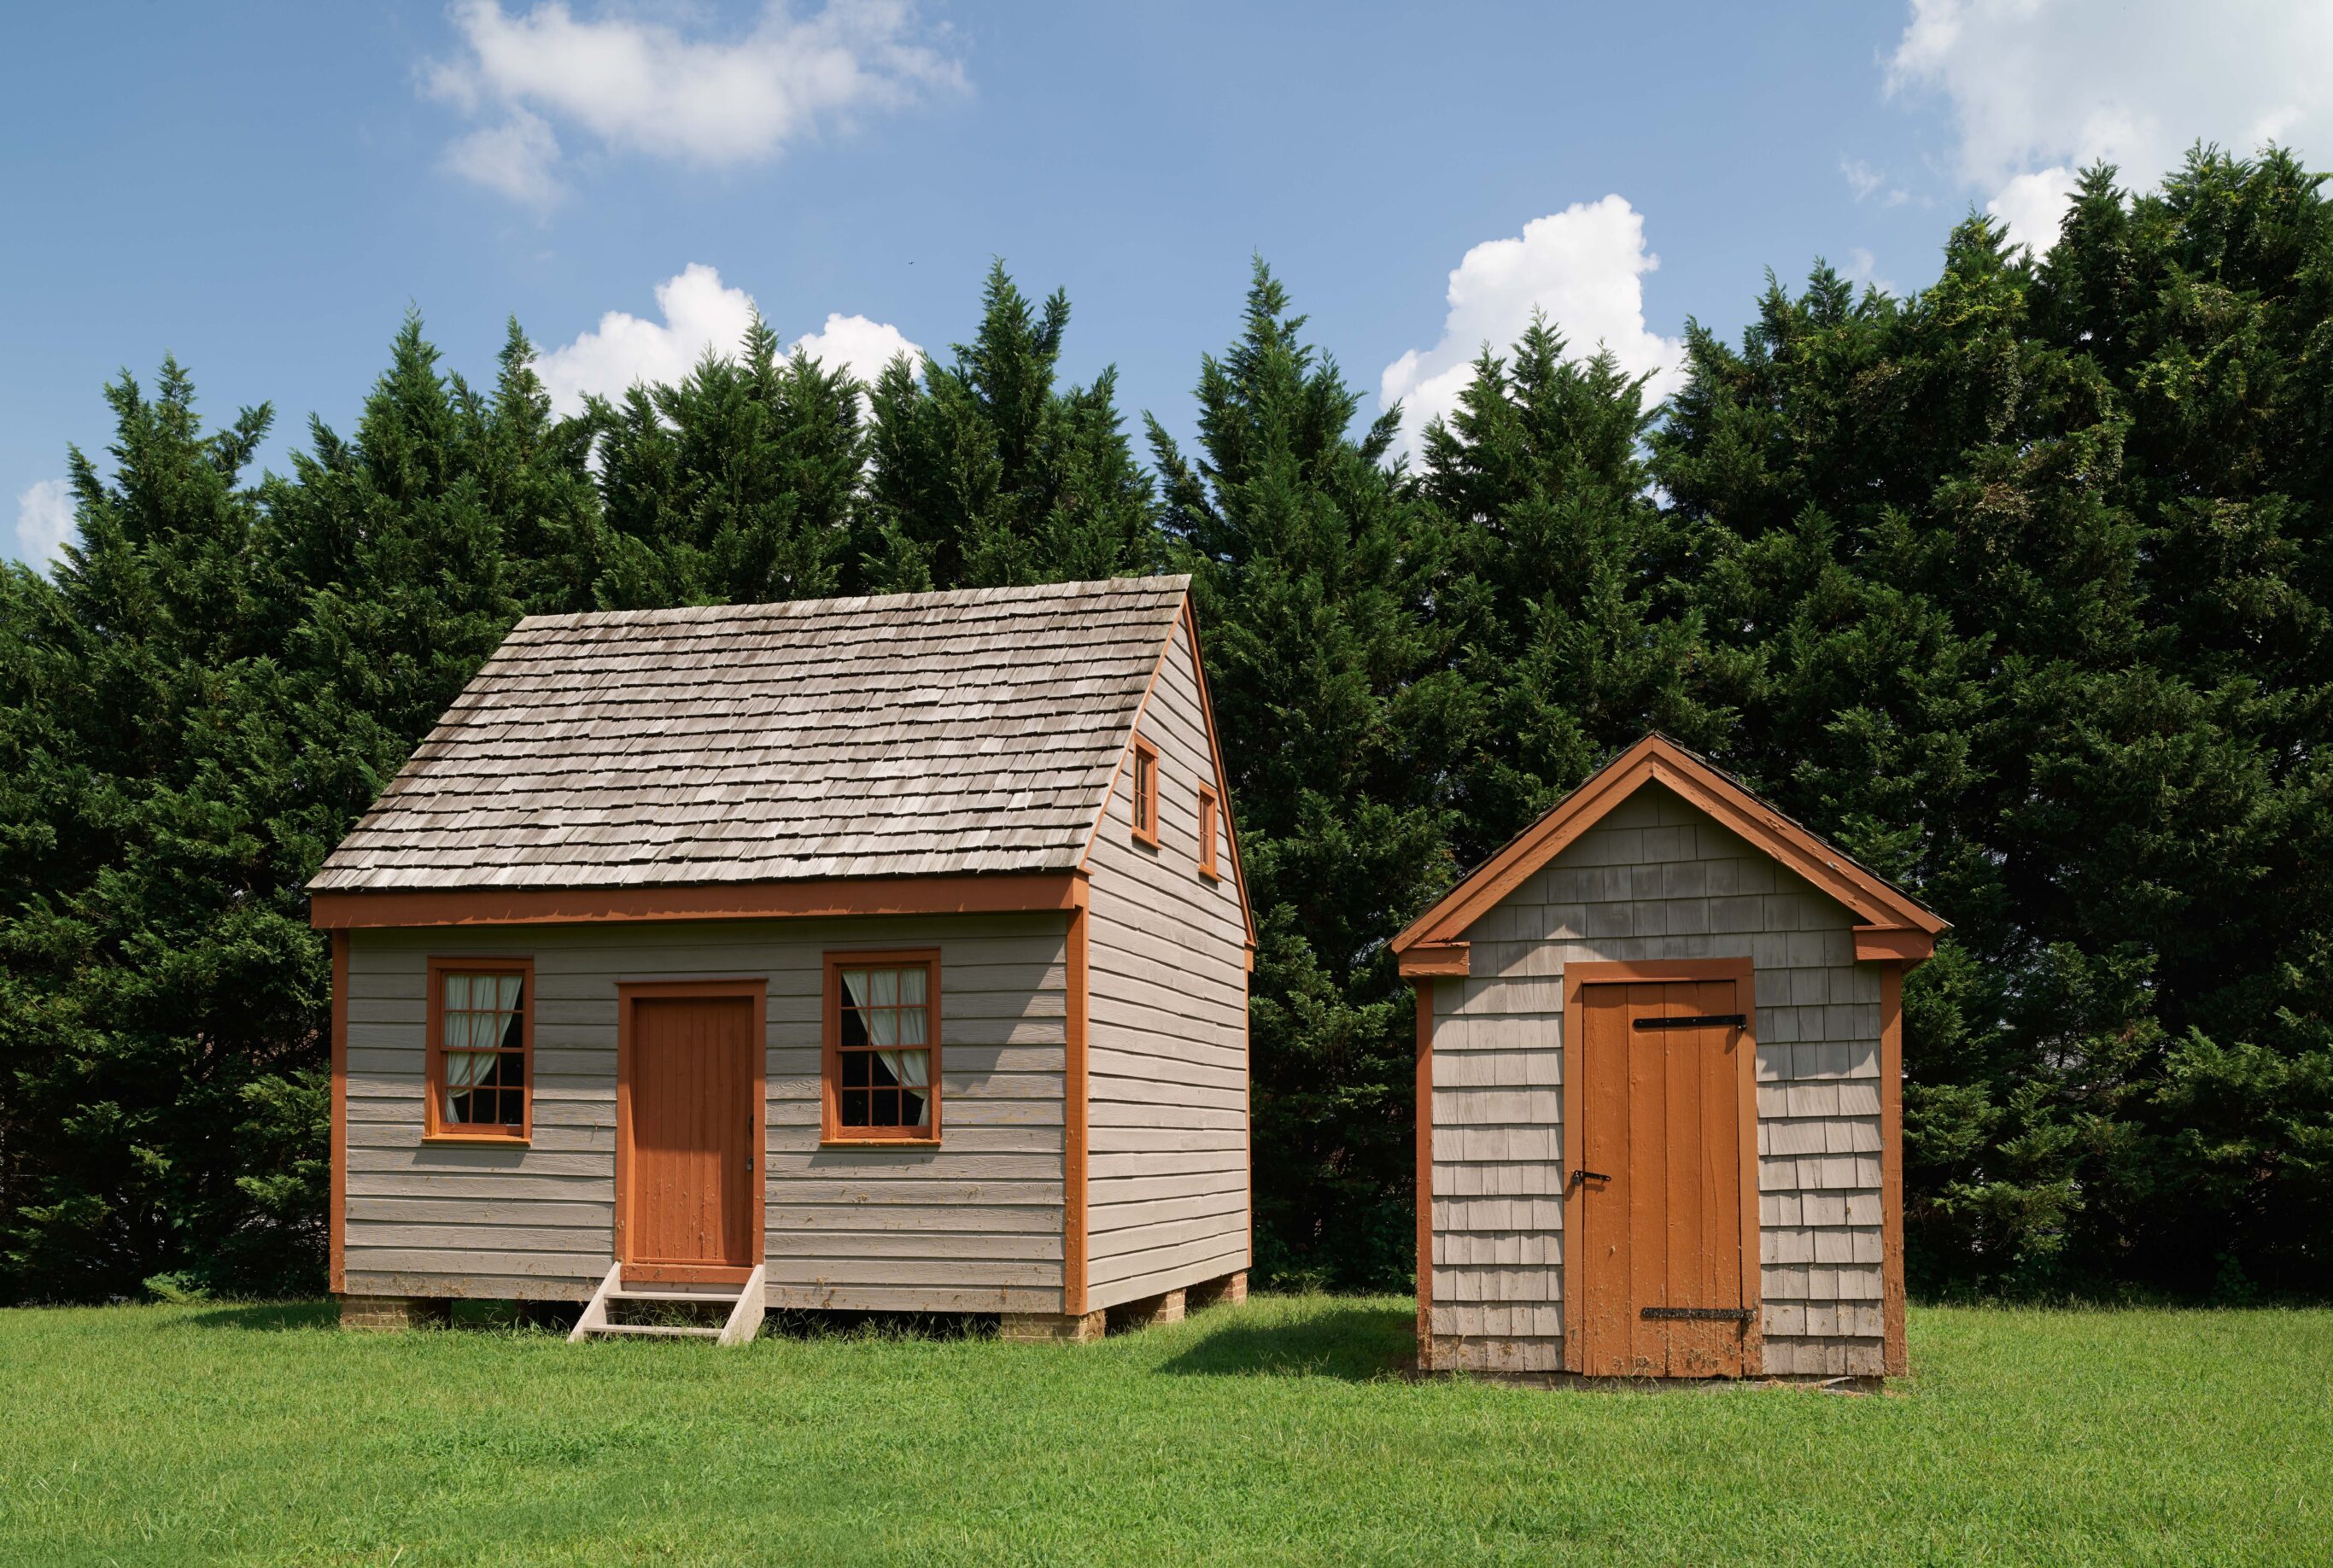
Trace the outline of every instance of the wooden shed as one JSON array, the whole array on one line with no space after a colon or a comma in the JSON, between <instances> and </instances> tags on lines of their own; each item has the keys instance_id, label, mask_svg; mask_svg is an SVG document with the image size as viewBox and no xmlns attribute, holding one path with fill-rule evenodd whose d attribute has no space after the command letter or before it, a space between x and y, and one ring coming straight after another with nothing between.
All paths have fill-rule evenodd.
<instances>
[{"instance_id":1,"label":"wooden shed","mask_svg":"<svg viewBox=\"0 0 2333 1568\"><path fill-rule=\"evenodd\" d=\"M624 1330L631 1301L683 1297L724 1313L734 1341L773 1308L998 1313L1018 1336L1092 1337L1109 1309L1171 1316L1190 1293L1243 1295L1251 1245L1246 986L1253 939L1186 578L1159 578L750 606L534 617L520 622L310 885L313 924L332 933L331 1280L348 1323L405 1323L461 1297L587 1301L580 1332Z\"/></svg>"},{"instance_id":2,"label":"wooden shed","mask_svg":"<svg viewBox=\"0 0 2333 1568\"><path fill-rule=\"evenodd\" d=\"M1901 975L1927 957L1945 921L1674 742L1652 736L1627 749L1469 876L1394 940L1399 966L1417 993L1417 1342L1422 1369L1595 1377L1878 1377L1906 1371L1901 1192Z\"/></svg>"}]
</instances>

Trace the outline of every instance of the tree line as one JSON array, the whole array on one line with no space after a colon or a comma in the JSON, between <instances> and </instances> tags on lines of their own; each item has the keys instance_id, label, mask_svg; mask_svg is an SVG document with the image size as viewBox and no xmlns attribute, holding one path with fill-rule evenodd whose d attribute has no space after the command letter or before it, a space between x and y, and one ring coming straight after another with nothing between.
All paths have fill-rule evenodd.
<instances>
[{"instance_id":1,"label":"tree line","mask_svg":"<svg viewBox=\"0 0 2333 1568\"><path fill-rule=\"evenodd\" d=\"M1261 938L1252 1001L1260 1273L1277 1281L1399 1289L1411 1271L1411 1012L1386 940L1455 878L1648 727L1678 736L1939 909L1954 928L1906 985L1906 1217L1915 1290L2021 1294L2136 1291L2225 1301L2333 1291L2333 224L2319 178L2276 149L2248 160L2202 149L2151 192L2088 172L2052 251L2037 261L1978 216L1951 231L1936 283L1900 299L1818 267L1800 289L1769 283L1738 341L1691 326L1685 390L1658 409L1607 354L1577 352L1543 322L1482 356L1460 404L1406 457L1261 263L1228 347L1198 361L1195 440L1126 428L1110 373L1067 386L1057 370L1070 309L991 271L970 342L863 386L753 331L686 377L555 418L514 322L490 387L449 373L410 319L349 434L312 420L287 474L250 472L272 411L206 425L185 369L112 382L107 463L71 454L79 539L54 571L0 573L0 1299L95 1299L176 1285L249 1294L321 1289L325 1213L327 946L308 926L301 886L519 615L1191 572Z\"/></svg>"}]
</instances>

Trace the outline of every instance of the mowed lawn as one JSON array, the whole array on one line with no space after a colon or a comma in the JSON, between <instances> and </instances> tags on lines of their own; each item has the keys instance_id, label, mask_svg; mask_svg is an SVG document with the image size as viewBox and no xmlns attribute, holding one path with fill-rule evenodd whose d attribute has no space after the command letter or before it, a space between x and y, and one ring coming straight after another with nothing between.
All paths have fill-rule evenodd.
<instances>
[{"instance_id":1,"label":"mowed lawn","mask_svg":"<svg viewBox=\"0 0 2333 1568\"><path fill-rule=\"evenodd\" d=\"M1771 1388L1607 1392L1402 1380L1408 1308L1396 1299L1267 1298L1085 1348L878 1335L768 1337L739 1352L689 1342L590 1343L515 1330L342 1334L325 1308L138 1307L0 1312L0 1558L11 1563L315 1562L360 1563L929 1562L1195 1563L2299 1563L2333 1561L2333 1313L1915 1310L1910 1326L1916 1376L1883 1397Z\"/></svg>"}]
</instances>

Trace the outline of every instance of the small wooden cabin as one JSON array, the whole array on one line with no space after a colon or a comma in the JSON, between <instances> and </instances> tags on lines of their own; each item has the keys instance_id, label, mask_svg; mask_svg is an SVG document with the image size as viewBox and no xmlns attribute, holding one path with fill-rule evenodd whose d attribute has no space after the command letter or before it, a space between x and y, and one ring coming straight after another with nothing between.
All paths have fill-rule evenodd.
<instances>
[{"instance_id":1,"label":"small wooden cabin","mask_svg":"<svg viewBox=\"0 0 2333 1568\"><path fill-rule=\"evenodd\" d=\"M1630 747L1469 876L1395 939L1399 966L1417 993L1417 1347L1422 1369L1597 1377L1878 1377L1906 1371L1901 1190L1901 975L1930 954L1943 919L1684 748L1654 736Z\"/></svg>"},{"instance_id":2,"label":"small wooden cabin","mask_svg":"<svg viewBox=\"0 0 2333 1568\"><path fill-rule=\"evenodd\" d=\"M719 1305L737 1339L770 1307L995 1313L1019 1336L1092 1337L1109 1309L1172 1315L1190 1293L1243 1295L1251 1240L1245 994L1253 938L1186 578L1160 578L763 605L533 617L520 622L310 885L313 924L332 933L331 1277L347 1322L402 1323L462 1297L587 1301L581 1332L621 1329L626 1300L679 1297Z\"/></svg>"}]
</instances>

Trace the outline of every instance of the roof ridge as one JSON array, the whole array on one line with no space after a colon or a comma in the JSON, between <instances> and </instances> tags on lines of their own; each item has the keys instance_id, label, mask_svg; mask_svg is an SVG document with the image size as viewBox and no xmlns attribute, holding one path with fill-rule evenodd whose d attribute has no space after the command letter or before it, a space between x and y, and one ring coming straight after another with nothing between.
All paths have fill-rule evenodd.
<instances>
[{"instance_id":1,"label":"roof ridge","mask_svg":"<svg viewBox=\"0 0 2333 1568\"><path fill-rule=\"evenodd\" d=\"M962 588L889 594L840 596L728 604L560 612L524 616L514 629L531 630L745 620L780 620L822 613L878 613L1036 602L1050 600L1111 595L1161 597L1186 593L1192 579L1187 572L982 588Z\"/></svg>"}]
</instances>

